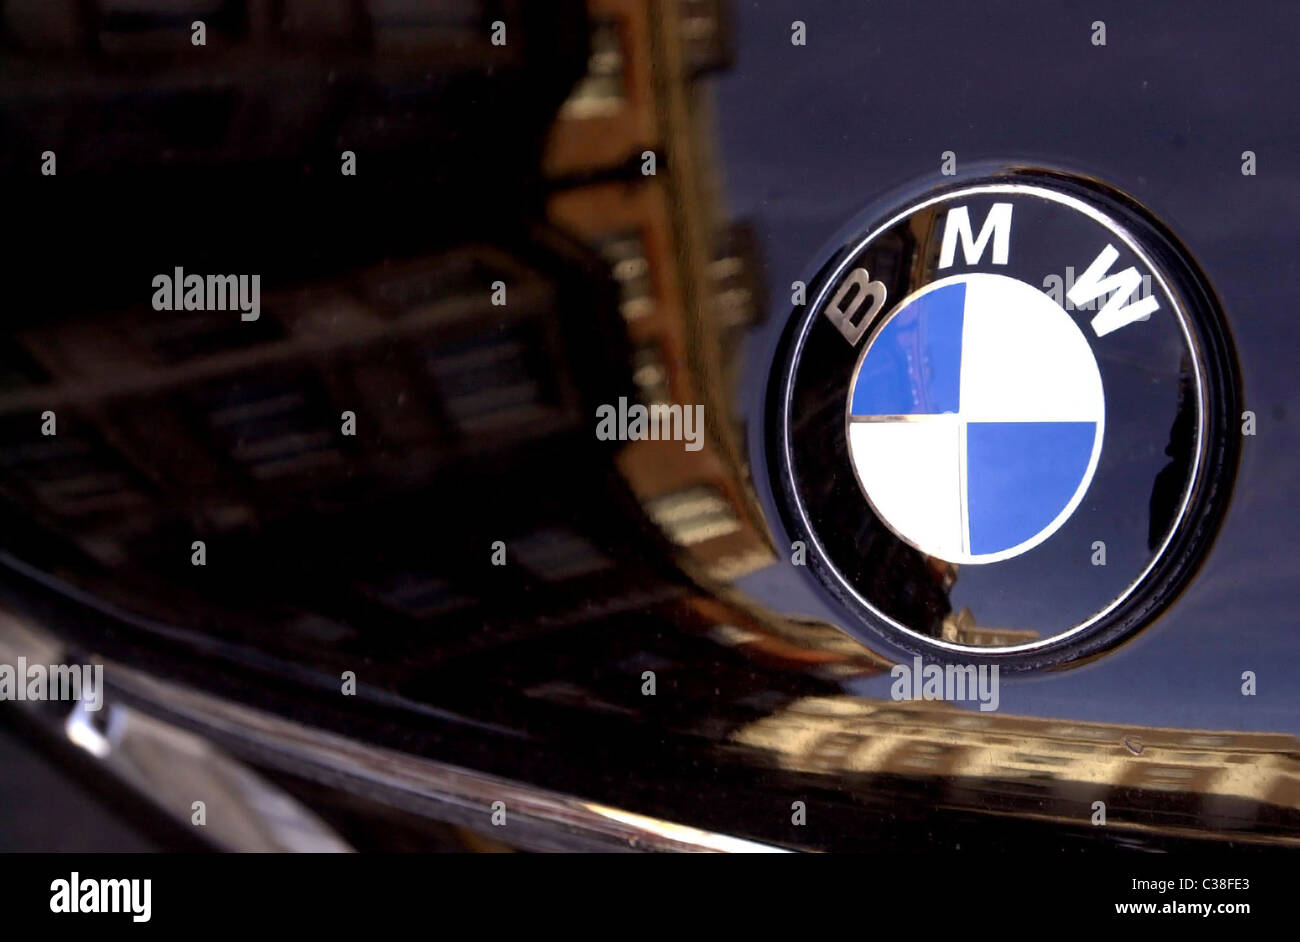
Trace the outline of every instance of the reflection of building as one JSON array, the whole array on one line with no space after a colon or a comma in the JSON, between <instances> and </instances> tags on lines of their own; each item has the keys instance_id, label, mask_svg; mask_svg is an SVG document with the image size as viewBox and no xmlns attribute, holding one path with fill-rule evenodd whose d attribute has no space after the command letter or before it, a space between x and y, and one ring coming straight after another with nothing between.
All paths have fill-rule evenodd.
<instances>
[{"instance_id":1,"label":"reflection of building","mask_svg":"<svg viewBox=\"0 0 1300 942\"><path fill-rule=\"evenodd\" d=\"M448 155L464 150L465 130L476 124L473 140L506 143L532 123L547 120L551 110L531 106L567 89L571 60L577 73L583 11L578 0L555 0L544 5L521 0L8 0L0 6L0 75L4 88L0 101L8 119L0 153L0 169L22 175L34 173L33 157L48 149L58 154L60 176L93 171L122 174L132 166L176 167L194 163L283 162L296 174L336 172L341 149L356 149L364 172L377 170L381 161L410 159L430 175L458 169ZM510 166L508 155L478 146L473 160ZM504 44L492 43L490 23L500 20L514 33ZM206 45L192 46L192 22L204 22ZM440 159L426 159L436 141ZM398 148L420 145L404 156Z\"/></svg>"},{"instance_id":2,"label":"reflection of building","mask_svg":"<svg viewBox=\"0 0 1300 942\"><path fill-rule=\"evenodd\" d=\"M862 776L863 788L884 789L884 778L926 785L933 804L996 813L1022 810L1031 801L1045 818L1088 824L1094 801L1105 801L1107 826L1156 830L1166 833L1221 829L1250 840L1254 831L1271 837L1258 839L1300 844L1300 767L1295 736L1280 734L1182 730L1046 719L965 710L937 701L873 701L844 697L812 697L798 701L738 732L734 741L765 754L780 768L836 777L837 787L846 788L846 776Z\"/></svg>"},{"instance_id":3,"label":"reflection of building","mask_svg":"<svg viewBox=\"0 0 1300 942\"><path fill-rule=\"evenodd\" d=\"M633 374L642 403L704 404L708 445L698 453L685 451L680 442L642 441L628 444L618 465L656 523L713 577L729 579L771 562L760 518L745 487L737 431L730 423L734 337L761 311L751 240L743 226L720 231L706 213L713 194L707 135L696 127L706 114L691 78L726 61L725 29L718 2L644 4L638 0L590 0L591 48L588 77L579 83L549 134L545 166L557 184L547 206L552 219L600 249L621 291L621 309L634 349ZM645 153L654 154L655 174L642 173Z\"/></svg>"},{"instance_id":4,"label":"reflection of building","mask_svg":"<svg viewBox=\"0 0 1300 942\"><path fill-rule=\"evenodd\" d=\"M944 617L940 634L941 639L948 642L974 646L1004 646L1029 643L1039 639L1039 632L1031 629L1012 629L985 627L977 625L973 615L968 608L964 607L957 612Z\"/></svg>"},{"instance_id":5,"label":"reflection of building","mask_svg":"<svg viewBox=\"0 0 1300 942\"><path fill-rule=\"evenodd\" d=\"M0 39L6 50L0 168L27 175L44 146L58 151L60 188L37 195L26 185L10 195L9 222L32 236L9 259L16 270L0 355L0 502L11 544L41 569L197 639L213 637L313 667L373 657L379 686L398 686L431 664L510 635L507 626L594 600L606 601L671 572L649 526L592 430L595 405L632 392L629 349L614 290L595 252L576 247L542 220L541 136L583 70L580 3L272 2L217 0L202 4L211 29L202 57L188 46L191 3L4 3ZM233 311L152 311L150 279L177 264L192 272L256 272L262 280L261 318L248 323ZM506 46L489 42L494 18L510 23ZM357 176L339 173L343 148L357 152ZM508 546L510 566L487 564L496 541ZM191 565L192 541L206 542L206 566ZM57 414L57 435L41 435L43 412ZM493 304L494 284L508 288L508 304ZM355 416L356 435L343 432L345 412Z\"/></svg>"},{"instance_id":6,"label":"reflection of building","mask_svg":"<svg viewBox=\"0 0 1300 942\"><path fill-rule=\"evenodd\" d=\"M27 168L42 121L58 119L59 191L14 194L9 219L31 237L15 249L9 332L0 344L0 513L27 562L151 622L146 631L330 671L365 660L371 685L420 699L455 688L438 670L479 679L508 671L558 633L594 633L581 682L604 662L654 647L654 635L626 633L612 652L603 636L630 611L648 628L694 590L674 554L700 561L700 572L730 576L769 558L744 488L728 406L724 346L757 310L744 230L716 234L704 211L703 137L692 130L691 76L721 57L710 5L596 4L585 79L580 3L267 3L260 0L214 0L206 62L184 55L188 27L165 0L127 16L106 0L98 4L4 4L3 41L15 58L41 58L48 94L36 95L19 77L5 84L3 106L16 133L0 141L0 168ZM710 427L705 449L687 453L680 442L599 443L594 436L595 407L622 397L704 404ZM253 323L230 311L152 311L150 278L177 264L192 272L258 272L262 315ZM340 148L357 150L358 176L339 175ZM510 23L506 47L486 41L494 17ZM167 221L122 238L128 215ZM657 176L640 176L640 153L657 152ZM179 204L199 206L202 224L172 215ZM707 618L696 618L704 650L716 653ZM41 413L57 413L58 435L41 436ZM192 566L192 541L206 543L206 565ZM508 288L508 304L492 303L494 284ZM557 644L546 656L564 662L572 649ZM737 669L740 690L763 680ZM342 432L344 412L355 415L356 435ZM489 564L498 541L510 564ZM85 81L108 69L114 82Z\"/></svg>"}]
</instances>

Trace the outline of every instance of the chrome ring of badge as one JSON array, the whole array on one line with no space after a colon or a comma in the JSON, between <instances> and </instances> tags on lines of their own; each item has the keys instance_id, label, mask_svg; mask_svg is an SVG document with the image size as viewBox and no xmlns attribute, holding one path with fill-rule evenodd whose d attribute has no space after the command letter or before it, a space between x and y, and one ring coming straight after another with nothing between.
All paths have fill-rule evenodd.
<instances>
[{"instance_id":1,"label":"chrome ring of badge","mask_svg":"<svg viewBox=\"0 0 1300 942\"><path fill-rule=\"evenodd\" d=\"M791 541L805 542L809 571L843 608L842 628L885 655L917 654L1024 669L1048 666L1096 654L1152 621L1186 585L1213 538L1231 490L1238 454L1239 381L1230 335L1210 286L1177 239L1134 200L1094 180L1047 170L1005 169L931 191L860 227L807 287L808 303L793 310L769 389L770 447L776 494Z\"/></svg>"}]
</instances>

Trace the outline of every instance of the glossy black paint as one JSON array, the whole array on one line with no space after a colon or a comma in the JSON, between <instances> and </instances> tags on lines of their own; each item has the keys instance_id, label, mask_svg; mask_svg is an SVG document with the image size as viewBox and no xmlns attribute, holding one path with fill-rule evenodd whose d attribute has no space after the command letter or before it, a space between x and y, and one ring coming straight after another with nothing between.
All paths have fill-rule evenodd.
<instances>
[{"instance_id":1,"label":"glossy black paint","mask_svg":"<svg viewBox=\"0 0 1300 942\"><path fill-rule=\"evenodd\" d=\"M951 6L938 15L843 5L830 4L804 17L822 44L816 57L802 58L786 37L793 12L778 5L744 8L736 69L717 80L732 211L752 218L767 247L769 291L787 297L792 280L814 281L819 265L850 238L859 212L926 174L939 185L942 152L955 150L960 174L989 160L1052 166L1099 178L1134 196L1177 233L1222 303L1240 361L1244 403L1269 430L1243 442L1240 476L1224 526L1202 572L1165 616L1120 651L1081 670L1007 685L1003 708L1048 715L1172 726L1300 731L1296 688L1300 651L1286 626L1295 607L1292 573L1297 550L1293 462L1300 449L1294 421L1295 382L1289 362L1300 336L1288 311L1295 296L1294 218L1300 195L1296 159L1300 143L1287 109L1273 107L1271 90L1295 83L1295 64L1261 52L1295 30L1292 13L1261 4L1225 26L1216 4L1101 5L1085 17L1065 4ZM761 372L775 358L782 324L773 322L754 334L741 402L749 415L760 415L766 391ZM832 612L827 602L789 575L746 583L753 596L811 613ZM1241 696L1235 661L1253 660L1278 684L1267 705ZM1270 173L1244 178L1240 155L1263 140L1275 158ZM1092 47L1089 27L1096 18L1108 23L1109 46ZM750 442L754 462L766 461L761 443Z\"/></svg>"},{"instance_id":2,"label":"glossy black paint","mask_svg":"<svg viewBox=\"0 0 1300 942\"><path fill-rule=\"evenodd\" d=\"M537 171L542 133L583 66L571 19L556 16L522 63L488 79L407 78L435 102L372 177L336 181L337 125L298 138L269 121L262 161L201 146L163 173L155 164L190 124L157 118L163 139L136 146L91 122L65 139L78 155L55 182L32 173L41 133L3 135L4 189L19 249L5 261L7 333L80 325L107 345L147 300L148 277L179 263L197 270L262 270L283 303L318 294L370 306L379 325L363 342L290 346L253 369L191 371L190 356L223 348L221 324L197 332L196 347L160 345L148 363L101 358L99 375L49 397L46 371L15 346L7 374L3 600L77 645L322 727L670 819L797 847L867 849L940 845L1166 846L1234 832L1296 837L1300 824L1290 791L1245 796L1130 782L1104 790L1117 815L1147 829L1116 837L1088 825L1096 785L852 766L834 749L898 729L884 665L858 649L842 654L837 607L778 551L772 564L725 586L704 578L657 529L618 472L616 448L591 436L595 406L631 394L633 365L614 290L594 249L543 219L550 182ZM935 11L847 4L735 6L735 63L712 83L727 211L756 223L775 312L794 279L811 280L863 206L933 171L948 148L967 162L1019 160L1097 176L1128 192L1176 231L1218 295L1238 346L1244 406L1257 412L1260 434L1244 442L1236 493L1200 573L1141 635L1106 656L1068 672L1031 674L1003 684L1001 713L1033 719L1108 723L1158 739L1162 728L1300 734L1294 566L1297 555L1294 400L1295 212L1300 205L1295 121L1270 96L1300 80L1293 58L1259 54L1296 27L1294 13L1271 7L1226 21L1218 3L1074 12L1068 5L957 4ZM786 323L778 313L747 332L735 401L754 489L779 547L783 536L764 441L766 386ZM340 409L368 397L379 406L362 423L380 431L363 447L344 441L273 484L252 465L257 436L335 426ZM52 512L38 488L61 475L110 475L129 502ZM530 545L567 545L582 563L573 579L549 580L526 566L490 567L490 544ZM486 289L502 271L533 286L532 303L499 310L481 305L420 321L420 305ZM466 394L525 387L535 412L505 428L463 409ZM758 737L775 720L794 742L800 730L826 730L816 764ZM240 427L239 409L272 398L297 403L284 428ZM5 82L5 127L29 128L39 112L15 78ZM66 455L41 454L35 435L43 408L57 408ZM507 371L476 373L468 353L505 337ZM388 99L362 82L347 100L364 117ZM1091 48L1087 19L1107 20L1111 46ZM790 46L790 19L808 19L811 48ZM209 567L188 565L193 538L209 541ZM1127 759L1118 735L1095 745L1099 757ZM1239 152L1260 152L1260 175L1241 177ZM340 671L358 671L359 696L338 695ZM871 706L856 728L838 729L837 714ZM789 822L794 800L813 808L806 828ZM1241 696L1241 671L1259 674L1259 695ZM764 642L735 644L721 628L748 629ZM85 537L102 532L114 545L96 558ZM84 101L69 109L86 121L106 104ZM656 697L641 695L643 670L660 678ZM156 367L164 379L146 390L134 381ZM256 82L232 93L237 101L259 101ZM1278 736L1272 754L1294 753L1294 740Z\"/></svg>"}]
</instances>

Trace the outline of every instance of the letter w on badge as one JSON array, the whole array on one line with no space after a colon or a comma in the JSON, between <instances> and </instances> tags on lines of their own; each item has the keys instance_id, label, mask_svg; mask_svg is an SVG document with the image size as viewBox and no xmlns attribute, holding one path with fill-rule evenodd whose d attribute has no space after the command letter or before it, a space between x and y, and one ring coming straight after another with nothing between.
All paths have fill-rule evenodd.
<instances>
[{"instance_id":1,"label":"letter w on badge","mask_svg":"<svg viewBox=\"0 0 1300 942\"><path fill-rule=\"evenodd\" d=\"M1160 306L1155 296L1147 296L1131 304L1124 304L1141 286L1141 277L1135 267L1131 266L1113 275L1107 274L1118 257L1118 250L1108 244L1069 290L1066 298L1077 307L1101 296L1108 296L1100 311L1090 322L1095 334L1100 337L1137 321L1145 321Z\"/></svg>"}]
</instances>

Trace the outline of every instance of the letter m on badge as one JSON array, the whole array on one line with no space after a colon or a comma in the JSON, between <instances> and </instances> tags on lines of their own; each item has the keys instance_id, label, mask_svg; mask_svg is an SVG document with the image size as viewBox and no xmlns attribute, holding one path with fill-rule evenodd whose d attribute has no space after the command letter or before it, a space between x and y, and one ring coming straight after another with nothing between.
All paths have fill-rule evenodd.
<instances>
[{"instance_id":1,"label":"letter m on badge","mask_svg":"<svg viewBox=\"0 0 1300 942\"><path fill-rule=\"evenodd\" d=\"M1011 203L996 203L990 208L978 236L974 236L968 208L964 206L955 207L947 214L941 247L938 269L942 269L953 266L959 241L960 241L966 265L974 265L979 263L987 246L992 243L991 264L1003 265L1008 264L1012 213L1013 207Z\"/></svg>"}]
</instances>

